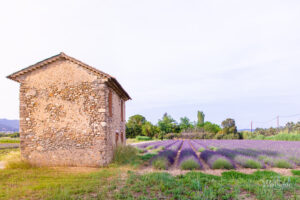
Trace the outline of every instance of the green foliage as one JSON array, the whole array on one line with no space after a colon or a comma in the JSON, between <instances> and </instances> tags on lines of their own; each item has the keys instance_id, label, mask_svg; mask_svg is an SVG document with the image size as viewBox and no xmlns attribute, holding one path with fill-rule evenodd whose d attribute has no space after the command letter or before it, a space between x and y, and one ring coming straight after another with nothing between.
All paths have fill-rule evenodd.
<instances>
[{"instance_id":1,"label":"green foliage","mask_svg":"<svg viewBox=\"0 0 300 200\"><path fill-rule=\"evenodd\" d=\"M215 169L233 169L233 165L227 160L220 158L216 160L215 160L212 165L212 168Z\"/></svg>"},{"instance_id":2,"label":"green foliage","mask_svg":"<svg viewBox=\"0 0 300 200\"><path fill-rule=\"evenodd\" d=\"M269 140L273 140L288 141L300 141L300 133L283 133L283 132L276 135L268 136L260 136L260 139ZM259 138L258 136L257 138Z\"/></svg>"},{"instance_id":3,"label":"green foliage","mask_svg":"<svg viewBox=\"0 0 300 200\"><path fill-rule=\"evenodd\" d=\"M274 166L280 168L292 168L291 164L287 161L282 159L278 159L280 160L276 160L274 163Z\"/></svg>"},{"instance_id":4,"label":"green foliage","mask_svg":"<svg viewBox=\"0 0 300 200\"><path fill-rule=\"evenodd\" d=\"M300 170L293 170L291 171L293 175L298 176L300 176Z\"/></svg>"},{"instance_id":5,"label":"green foliage","mask_svg":"<svg viewBox=\"0 0 300 200\"><path fill-rule=\"evenodd\" d=\"M147 153L143 155L139 155L139 157L142 161L146 161L151 159L153 157L157 155L158 154L152 153Z\"/></svg>"},{"instance_id":6,"label":"green foliage","mask_svg":"<svg viewBox=\"0 0 300 200\"><path fill-rule=\"evenodd\" d=\"M136 136L136 140L141 141L149 141L153 139L147 136Z\"/></svg>"},{"instance_id":7,"label":"green foliage","mask_svg":"<svg viewBox=\"0 0 300 200\"><path fill-rule=\"evenodd\" d=\"M205 149L206 148L200 147L198 150L198 152L203 152Z\"/></svg>"},{"instance_id":8,"label":"green foliage","mask_svg":"<svg viewBox=\"0 0 300 200\"><path fill-rule=\"evenodd\" d=\"M203 111L198 111L197 116L197 125L198 127L202 127L204 123L205 117L205 115Z\"/></svg>"},{"instance_id":9,"label":"green foliage","mask_svg":"<svg viewBox=\"0 0 300 200\"><path fill-rule=\"evenodd\" d=\"M204 131L211 133L217 133L222 130L220 126L216 124L214 124L210 122L205 122L203 125Z\"/></svg>"},{"instance_id":10,"label":"green foliage","mask_svg":"<svg viewBox=\"0 0 300 200\"><path fill-rule=\"evenodd\" d=\"M217 147L211 146L208 148L213 151L217 151L219 149Z\"/></svg>"},{"instance_id":11,"label":"green foliage","mask_svg":"<svg viewBox=\"0 0 300 200\"><path fill-rule=\"evenodd\" d=\"M194 127L189 118L187 117L182 117L184 118L180 118L180 121L179 126L181 131L186 131L194 128Z\"/></svg>"},{"instance_id":12,"label":"green foliage","mask_svg":"<svg viewBox=\"0 0 300 200\"><path fill-rule=\"evenodd\" d=\"M150 145L145 148L148 150L154 149L152 148L155 146Z\"/></svg>"},{"instance_id":13,"label":"green foliage","mask_svg":"<svg viewBox=\"0 0 300 200\"><path fill-rule=\"evenodd\" d=\"M194 160L192 159L188 159L184 161L183 161L180 166L181 169L184 170L189 170L200 169L200 165Z\"/></svg>"},{"instance_id":14,"label":"green foliage","mask_svg":"<svg viewBox=\"0 0 300 200\"><path fill-rule=\"evenodd\" d=\"M180 129L176 122L171 116L166 113L165 112L162 119L158 121L158 126L160 131L158 135L159 139L163 139L166 134L169 133L177 133L181 130Z\"/></svg>"},{"instance_id":15,"label":"green foliage","mask_svg":"<svg viewBox=\"0 0 300 200\"><path fill-rule=\"evenodd\" d=\"M167 158L163 157L159 157L161 156L158 157L154 160L152 162L152 166L156 169L161 169L166 170L168 167L170 163L169 162Z\"/></svg>"},{"instance_id":16,"label":"green foliage","mask_svg":"<svg viewBox=\"0 0 300 200\"><path fill-rule=\"evenodd\" d=\"M138 154L138 150L134 147L130 145L126 146L120 145L121 146L117 146L114 151L113 162L114 163L119 165L123 165L128 164L134 165L138 164L139 160Z\"/></svg>"},{"instance_id":17,"label":"green foliage","mask_svg":"<svg viewBox=\"0 0 300 200\"><path fill-rule=\"evenodd\" d=\"M129 138L134 138L139 135L142 135L142 127L146 122L146 118L141 115L133 115L135 116L131 116L126 124L126 137Z\"/></svg>"},{"instance_id":18,"label":"green foliage","mask_svg":"<svg viewBox=\"0 0 300 200\"><path fill-rule=\"evenodd\" d=\"M142 126L142 134L151 138L158 134L159 130L160 129L156 126L152 125L152 123L148 121L146 121Z\"/></svg>"},{"instance_id":19,"label":"green foliage","mask_svg":"<svg viewBox=\"0 0 300 200\"><path fill-rule=\"evenodd\" d=\"M261 163L257 161L250 159L248 159L243 165L244 167L254 169L261 169L262 167Z\"/></svg>"},{"instance_id":20,"label":"green foliage","mask_svg":"<svg viewBox=\"0 0 300 200\"><path fill-rule=\"evenodd\" d=\"M1 138L0 139L0 144L3 143L1 144L6 143L20 143L20 142L19 138L13 138L7 137L3 137Z\"/></svg>"},{"instance_id":21,"label":"green foliage","mask_svg":"<svg viewBox=\"0 0 300 200\"><path fill-rule=\"evenodd\" d=\"M157 154L166 148L163 146L161 146L156 149L152 150L152 154L153 153Z\"/></svg>"}]
</instances>

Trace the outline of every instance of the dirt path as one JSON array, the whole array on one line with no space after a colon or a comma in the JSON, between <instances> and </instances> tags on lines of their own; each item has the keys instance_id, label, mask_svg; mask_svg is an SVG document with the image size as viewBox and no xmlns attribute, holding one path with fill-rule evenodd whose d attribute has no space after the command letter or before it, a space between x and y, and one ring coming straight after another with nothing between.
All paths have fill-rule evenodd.
<instances>
[{"instance_id":1,"label":"dirt path","mask_svg":"<svg viewBox=\"0 0 300 200\"><path fill-rule=\"evenodd\" d=\"M202 152L198 152L191 143L189 139L189 143L191 147L198 157L198 158L203 166L204 171L205 170L209 170L210 168L208 164L200 157L201 153Z\"/></svg>"},{"instance_id":2,"label":"dirt path","mask_svg":"<svg viewBox=\"0 0 300 200\"><path fill-rule=\"evenodd\" d=\"M183 144L183 142L182 142L180 147L179 148L179 149L176 156L175 160L171 168L169 169L173 170L177 168L178 164L179 157L180 155Z\"/></svg>"}]
</instances>

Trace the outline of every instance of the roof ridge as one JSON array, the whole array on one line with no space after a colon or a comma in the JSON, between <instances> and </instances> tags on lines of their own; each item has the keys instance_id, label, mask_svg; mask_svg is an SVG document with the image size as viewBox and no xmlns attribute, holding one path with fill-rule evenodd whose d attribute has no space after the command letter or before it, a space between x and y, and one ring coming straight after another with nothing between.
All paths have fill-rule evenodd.
<instances>
[{"instance_id":1,"label":"roof ridge","mask_svg":"<svg viewBox=\"0 0 300 200\"><path fill-rule=\"evenodd\" d=\"M61 58L63 58L70 61L75 63L93 72L98 75L104 76L109 79L110 79L115 83L117 88L119 88L126 97L126 98L131 99L129 95L127 93L122 87L116 79L112 76L85 63L68 55L63 52L60 52L60 53L51 57L45 59L27 67L20 70L6 77L9 79L19 82L17 78L17 77L25 74L40 68L46 65L56 61Z\"/></svg>"}]
</instances>

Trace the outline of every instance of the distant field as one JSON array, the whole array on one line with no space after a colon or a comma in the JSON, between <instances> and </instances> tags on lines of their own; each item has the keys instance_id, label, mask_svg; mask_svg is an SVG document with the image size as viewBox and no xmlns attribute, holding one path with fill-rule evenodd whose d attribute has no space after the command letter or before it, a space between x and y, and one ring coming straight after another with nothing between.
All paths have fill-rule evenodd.
<instances>
[{"instance_id":1,"label":"distant field","mask_svg":"<svg viewBox=\"0 0 300 200\"><path fill-rule=\"evenodd\" d=\"M143 155L157 153L151 160L151 163L154 168L163 169L175 168L188 169L225 169L246 168L263 169L275 167L278 168L295 168L300 167L300 142L280 141L273 141L263 140L259 141L255 140L165 140L137 145Z\"/></svg>"}]
</instances>

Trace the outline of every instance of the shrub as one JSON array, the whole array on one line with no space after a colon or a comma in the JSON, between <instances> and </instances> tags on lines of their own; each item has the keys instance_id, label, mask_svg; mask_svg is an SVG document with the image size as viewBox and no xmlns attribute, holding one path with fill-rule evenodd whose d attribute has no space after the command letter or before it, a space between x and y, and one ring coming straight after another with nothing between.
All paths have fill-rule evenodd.
<instances>
[{"instance_id":1,"label":"shrub","mask_svg":"<svg viewBox=\"0 0 300 200\"><path fill-rule=\"evenodd\" d=\"M152 140L152 138L147 136L136 136L136 140L141 141L147 141Z\"/></svg>"},{"instance_id":2,"label":"shrub","mask_svg":"<svg viewBox=\"0 0 300 200\"><path fill-rule=\"evenodd\" d=\"M247 168L256 169L261 169L262 167L261 163L257 161L249 159L244 163L244 165L243 166Z\"/></svg>"},{"instance_id":3,"label":"shrub","mask_svg":"<svg viewBox=\"0 0 300 200\"><path fill-rule=\"evenodd\" d=\"M220 159L215 160L212 165L212 168L215 169L231 169L235 168L233 166L229 161L222 158L218 158Z\"/></svg>"},{"instance_id":4,"label":"shrub","mask_svg":"<svg viewBox=\"0 0 300 200\"><path fill-rule=\"evenodd\" d=\"M182 162L180 167L181 167L182 170L187 170L200 169L200 167L199 162L198 164L195 160L191 159L188 159Z\"/></svg>"},{"instance_id":5,"label":"shrub","mask_svg":"<svg viewBox=\"0 0 300 200\"><path fill-rule=\"evenodd\" d=\"M217 147L211 146L208 148L213 151L217 151L219 149Z\"/></svg>"},{"instance_id":6,"label":"shrub","mask_svg":"<svg viewBox=\"0 0 300 200\"><path fill-rule=\"evenodd\" d=\"M274 166L280 168L292 168L291 164L287 161L282 159L278 160L277 159L274 163Z\"/></svg>"},{"instance_id":7,"label":"shrub","mask_svg":"<svg viewBox=\"0 0 300 200\"><path fill-rule=\"evenodd\" d=\"M157 157L156 159L152 161L152 166L156 169L162 169L166 170L168 168L169 164L169 162L167 158L163 157Z\"/></svg>"},{"instance_id":8,"label":"shrub","mask_svg":"<svg viewBox=\"0 0 300 200\"><path fill-rule=\"evenodd\" d=\"M198 152L203 152L205 149L206 148L200 147L198 150Z\"/></svg>"},{"instance_id":9,"label":"shrub","mask_svg":"<svg viewBox=\"0 0 300 200\"><path fill-rule=\"evenodd\" d=\"M120 164L133 164L138 161L138 150L134 147L130 145L126 146L119 145L121 146L117 146L115 150L114 149L113 163Z\"/></svg>"}]
</instances>

